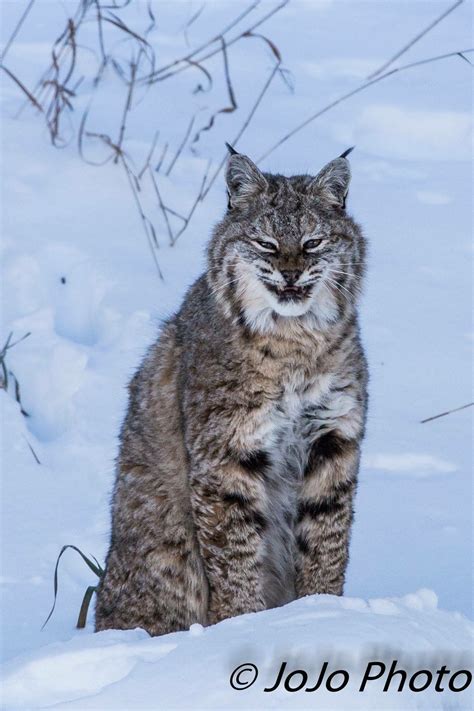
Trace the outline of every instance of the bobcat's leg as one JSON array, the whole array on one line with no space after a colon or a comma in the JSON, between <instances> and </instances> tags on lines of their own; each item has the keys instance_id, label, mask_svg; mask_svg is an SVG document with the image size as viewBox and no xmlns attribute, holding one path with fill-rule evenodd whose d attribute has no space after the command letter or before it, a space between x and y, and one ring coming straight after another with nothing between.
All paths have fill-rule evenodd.
<instances>
[{"instance_id":1,"label":"bobcat's leg","mask_svg":"<svg viewBox=\"0 0 474 711\"><path fill-rule=\"evenodd\" d=\"M194 526L190 502L188 478L188 463L182 432L177 383L177 365L179 358L172 325L164 328L157 348L149 353L130 385L129 409L122 429L120 455L113 499L111 547L107 558L105 574L99 586L96 610L96 629L142 627L153 636L187 628L194 622L207 623L208 586Z\"/></svg>"},{"instance_id":2,"label":"bobcat's leg","mask_svg":"<svg viewBox=\"0 0 474 711\"><path fill-rule=\"evenodd\" d=\"M359 456L358 445L354 440L344 439L336 430L323 435L313 444L298 501L296 532L296 543L298 548L296 587L298 597L318 593L341 595L343 590L353 512L352 504L355 491Z\"/></svg>"},{"instance_id":3,"label":"bobcat's leg","mask_svg":"<svg viewBox=\"0 0 474 711\"><path fill-rule=\"evenodd\" d=\"M193 527L190 512L187 516L157 491L153 495L151 488L152 472L129 472L126 491L115 493L120 506L114 517L113 537L106 565L105 575L99 585L96 609L96 630L143 628L152 635L159 635L178 630L188 629L193 622L206 623L208 587ZM139 479L148 479L147 486L140 485Z\"/></svg>"},{"instance_id":4,"label":"bobcat's leg","mask_svg":"<svg viewBox=\"0 0 474 711\"><path fill-rule=\"evenodd\" d=\"M264 482L264 470L266 466L266 455L262 452L254 452L246 456L229 459L213 466L211 462L191 467L191 495L195 525L209 585L209 623L213 624L224 618L265 609L262 571L264 548L263 536L268 523Z\"/></svg>"}]
</instances>

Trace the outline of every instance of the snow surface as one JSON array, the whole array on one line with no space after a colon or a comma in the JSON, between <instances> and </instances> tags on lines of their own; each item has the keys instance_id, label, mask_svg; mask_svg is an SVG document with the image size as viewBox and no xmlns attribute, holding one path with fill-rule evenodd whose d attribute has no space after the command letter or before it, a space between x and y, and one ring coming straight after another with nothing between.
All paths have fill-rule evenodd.
<instances>
[{"instance_id":1,"label":"snow surface","mask_svg":"<svg viewBox=\"0 0 474 711\"><path fill-rule=\"evenodd\" d=\"M197 709L251 708L386 709L470 709L474 698L469 688L464 692L450 692L445 679L443 692L435 692L434 684L424 692L414 693L406 686L399 692L396 676L384 693L385 676L367 683L362 694L359 690L368 662L382 661L389 668L393 659L405 659L397 668L437 670L444 663L452 670L464 669L473 640L473 627L459 614L438 611L435 594L427 589L403 598L364 600L356 598L339 599L332 596L313 596L291 603L283 608L226 620L208 629L194 624L189 631L152 639L142 630L78 634L68 642L51 644L5 664L4 703L11 709L35 708L40 698L41 708L100 709L184 708ZM348 671L349 681L341 691L331 692L324 686L311 693L279 689L263 692L275 685L278 671L283 660L287 662L287 673L300 669L307 672L309 689L314 685L324 662L329 662L327 675L337 670ZM245 665L249 669L234 677L234 684L248 684L254 677L248 664L256 665L258 676L249 688L233 689L229 680L234 670ZM296 688L303 679L295 675L288 685ZM340 676L334 679L334 688L343 683Z\"/></svg>"},{"instance_id":2,"label":"snow surface","mask_svg":"<svg viewBox=\"0 0 474 711\"><path fill-rule=\"evenodd\" d=\"M9 334L32 334L8 353L7 364L20 382L25 419L11 394L2 391L2 561L1 580L5 707L138 708L300 707L317 705L312 694L264 694L260 684L239 693L228 686L233 665L253 660L266 683L284 658L314 670L326 652L352 669L354 680L375 646L376 656L389 649L463 655L470 647L472 604L472 408L420 425L420 420L471 401L472 284L471 67L458 57L394 75L329 111L269 156L262 168L284 173L313 172L350 145L358 146L351 156L353 179L349 205L370 240L369 273L360 315L371 371L370 406L345 599L309 598L282 608L152 640L140 631L93 634L92 614L84 633L73 629L85 587L95 583L94 574L69 550L61 562L57 608L46 628L40 630L52 601L52 575L58 551L68 542L104 561L109 535L109 507L118 430L126 404L126 384L163 319L177 308L187 287L202 270L204 249L212 225L225 208L225 189L219 179L174 248L167 247L167 234L151 190L142 197L157 226L162 282L157 277L128 183L120 166L91 167L79 159L75 145L53 149L40 118L29 109L14 119L22 100L17 87L2 73L2 346ZM275 81L238 147L254 158L262 154L293 126L362 80L447 7L444 2L313 2L292 2L261 29L274 40L294 78L293 95L281 80ZM216 166L223 155L223 142L235 136L274 62L266 44L250 39L228 50L239 111L219 116L213 129L201 136L195 155L187 147L169 177L159 176L161 193L179 210L190 207L209 156ZM192 95L197 79L190 73L149 93L131 116L125 146L140 164L157 129L161 130L158 153L167 140L174 154L194 110L200 127L226 101L221 62L212 65L216 86L212 95ZM74 3L38 3L9 50L7 64L30 87L48 61L50 49ZM470 46L471 5L467 1L406 54L399 64ZM164 61L187 50L181 27L199 6L189 3L158 3L160 22L154 39ZM318 708L401 708L400 695L371 690L358 695L352 687L318 701ZM193 46L236 16L235 3L209 3L187 33ZM118 83L110 77L94 107L92 128L118 133ZM446 696L403 693L403 708L469 708L468 692ZM3 2L2 38L9 37L24 4ZM92 68L83 65L76 106L85 109L91 96ZM146 3L132 3L128 17L144 20ZM90 23L82 39L85 45L95 32ZM77 128L79 109L70 118Z\"/></svg>"}]
</instances>

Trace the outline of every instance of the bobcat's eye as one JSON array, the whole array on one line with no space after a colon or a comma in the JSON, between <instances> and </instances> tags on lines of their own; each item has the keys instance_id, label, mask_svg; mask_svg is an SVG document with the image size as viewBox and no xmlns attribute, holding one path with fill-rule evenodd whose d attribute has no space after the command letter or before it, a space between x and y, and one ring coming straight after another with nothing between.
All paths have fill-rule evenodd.
<instances>
[{"instance_id":1,"label":"bobcat's eye","mask_svg":"<svg viewBox=\"0 0 474 711\"><path fill-rule=\"evenodd\" d=\"M325 241L324 239L311 239L306 241L303 245L303 250L306 252L312 252L322 245Z\"/></svg>"},{"instance_id":2,"label":"bobcat's eye","mask_svg":"<svg viewBox=\"0 0 474 711\"><path fill-rule=\"evenodd\" d=\"M278 249L278 245L276 243L268 241L262 240L255 240L254 239L253 244L263 251L275 253L277 253Z\"/></svg>"}]
</instances>

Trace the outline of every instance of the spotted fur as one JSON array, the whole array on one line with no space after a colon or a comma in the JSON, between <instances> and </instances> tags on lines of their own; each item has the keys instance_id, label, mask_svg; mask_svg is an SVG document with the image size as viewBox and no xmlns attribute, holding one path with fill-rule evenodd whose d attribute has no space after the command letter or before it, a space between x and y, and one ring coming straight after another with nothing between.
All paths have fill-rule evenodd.
<instances>
[{"instance_id":1,"label":"spotted fur","mask_svg":"<svg viewBox=\"0 0 474 711\"><path fill-rule=\"evenodd\" d=\"M304 595L318 593L342 594L367 399L367 370L358 330L357 301L364 272L365 242L359 227L345 211L350 166L344 157L334 160L315 177L262 174L248 157L233 153L227 163L228 209L209 242L207 271L190 289L179 312L168 321L131 382L129 408L123 425L112 509L112 533L105 574L98 589L96 629L141 627L155 635L186 628L193 623L211 624L227 617L277 606Z\"/></svg>"}]
</instances>

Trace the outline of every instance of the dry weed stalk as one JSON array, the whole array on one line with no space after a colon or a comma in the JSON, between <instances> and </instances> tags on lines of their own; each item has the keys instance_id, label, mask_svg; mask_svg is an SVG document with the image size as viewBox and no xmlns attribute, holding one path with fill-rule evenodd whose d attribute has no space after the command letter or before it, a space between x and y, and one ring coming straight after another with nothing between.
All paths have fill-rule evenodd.
<instances>
[{"instance_id":1,"label":"dry weed stalk","mask_svg":"<svg viewBox=\"0 0 474 711\"><path fill-rule=\"evenodd\" d=\"M91 165L101 166L112 161L124 169L158 274L162 276L157 257L158 241L154 224L146 213L141 195L145 175L149 179L172 246L188 227L199 204L205 198L223 163L208 183L210 161L205 169L190 209L187 214L163 202L157 176L161 172L170 143L163 139L160 157L154 170L151 165L160 134L156 131L143 167L135 172L133 157L124 150L127 140L128 121L138 101L136 97L138 88L157 91L159 83L193 68L206 79L206 88L199 84L195 91L210 91L214 84L212 72L206 62L221 54L228 101L225 106L214 111L203 125L196 127L197 115L191 117L184 134L165 171L165 175L169 177L186 148L197 144L203 132L211 131L218 115L233 113L238 110L229 62L228 48L237 43L252 38L262 41L271 49L278 67L282 64L279 50L271 39L256 31L286 5L288 0L276 4L257 15L260 5L258 0L241 11L217 33L177 59L158 67L151 36L156 27L156 20L150 0L147 5L148 24L142 32L126 23L123 12L131 1L91 0L78 0L75 10L68 19L63 30L52 46L50 63L31 91L11 69L2 67L26 97L25 107L28 103L43 115L53 144L58 147L67 146L75 132L81 158ZM107 131L88 129L94 98L110 70L124 86L124 99L116 139ZM92 50L97 58L97 69L92 81L93 88L88 106L82 113L76 132L71 120L77 101L77 90L84 78L80 73L82 53ZM85 22L96 24L96 47L85 47L81 39ZM85 154L89 152L85 144L91 141L99 141L108 150L102 160ZM31 1L19 21L3 53L4 57L30 12L35 0ZM192 15L183 28L186 42L189 46L189 29L205 11L205 4ZM126 64L117 54L118 41L129 46L129 59ZM169 216L177 217L182 223L174 234ZM259 105L269 85L268 80L256 101ZM255 112L253 109L238 135L242 134Z\"/></svg>"},{"instance_id":2,"label":"dry weed stalk","mask_svg":"<svg viewBox=\"0 0 474 711\"><path fill-rule=\"evenodd\" d=\"M197 207L206 197L225 163L226 153L210 177L210 161L206 167L191 207L187 214L165 203L158 181L169 149L169 143L164 136L160 156L154 169L152 163L160 135L156 130L144 164L140 171L135 170L133 157L124 151L127 140L128 121L140 99L136 98L138 89L157 91L156 85L194 68L206 81L205 89L200 83L194 91L210 91L215 83L208 60L221 55L228 101L225 106L213 111L206 122L193 132L197 122L197 113L191 116L183 136L166 169L165 176L169 177L187 146L193 150L203 134L212 130L219 116L240 111L230 70L229 48L250 39L262 41L272 54L274 64L253 105L232 143L236 145L252 121L275 76L279 75L291 90L289 71L283 67L280 51L273 40L260 32L263 25L289 2L284 0L269 7L265 5L263 14L257 13L262 3L258 0L242 10L218 32L181 57L157 67L152 35L157 23L150 0L146 3L148 24L142 32L126 23L121 13L129 6L131 0L78 0L76 9L52 47L50 64L31 91L9 67L0 66L20 89L29 104L44 117L53 145L62 147L68 143L65 125L67 117L72 118L77 98L77 90L84 78L78 71L83 51L93 51L97 58L97 70L92 81L93 90L89 104L83 112L76 132L79 154L88 164L100 166L113 161L124 169L158 274L162 277L156 253L159 246L154 223L146 213L141 195L145 176L149 178L170 246L174 244L189 226ZM472 48L429 58L387 70L404 53L462 4L463 0L456 0L453 4L360 84L317 111L290 131L259 157L259 163L280 146L323 114L373 85L397 73L425 64L456 56L471 64L466 56ZM124 85L124 99L115 141L106 131L86 129L95 97L109 69ZM85 22L96 23L96 47L84 47L79 40ZM98 139L107 150L105 158L98 160L86 156L86 142ZM34 0L30 0L4 50L2 60L30 13ZM206 6L202 5L185 24L183 30L187 47L189 45L189 29L204 13ZM119 59L116 50L119 41L130 49L128 62ZM175 232L168 216L176 217L182 224ZM70 134L74 136L74 127L70 120Z\"/></svg>"}]
</instances>

